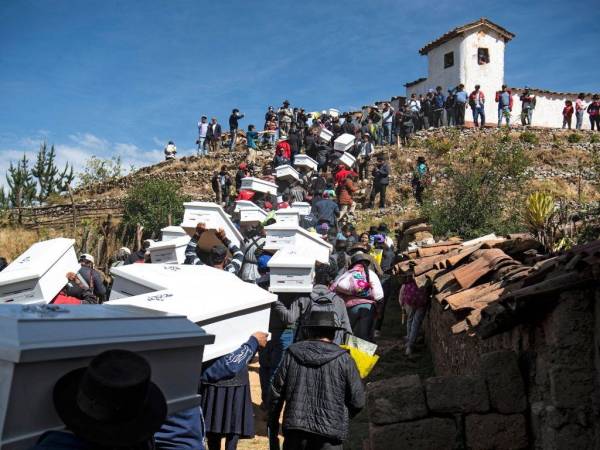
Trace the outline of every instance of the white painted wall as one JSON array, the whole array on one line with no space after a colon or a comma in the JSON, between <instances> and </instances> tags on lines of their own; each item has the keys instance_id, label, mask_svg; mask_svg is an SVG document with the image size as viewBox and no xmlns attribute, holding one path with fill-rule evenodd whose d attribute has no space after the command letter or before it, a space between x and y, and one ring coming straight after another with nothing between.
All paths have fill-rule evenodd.
<instances>
[{"instance_id":1,"label":"white painted wall","mask_svg":"<svg viewBox=\"0 0 600 450\"><path fill-rule=\"evenodd\" d=\"M497 105L495 102L495 92L501 89L502 84L504 84L504 57L505 43L501 36L490 30L478 29L480 30L474 30L467 35L461 43L461 82L465 85L465 89L469 94L473 91L476 84L481 85L481 90L485 96L485 107L486 121L489 122L497 119ZM478 54L478 48L488 48L491 61L487 64L479 65L477 60ZM466 121L472 122L472 112L468 107L465 117Z\"/></svg>"},{"instance_id":2,"label":"white painted wall","mask_svg":"<svg viewBox=\"0 0 600 450\"><path fill-rule=\"evenodd\" d=\"M577 98L576 94L568 95L562 95L537 92L534 90L530 90L537 97L536 106L533 112L532 119L532 127L547 127L558 128L562 127L562 112L565 100L571 100L574 106ZM513 108L511 116L511 124L521 124L520 116L522 110L519 98L523 91L515 89L512 91L513 97ZM590 129L589 115L585 112L583 122L583 129ZM592 102L591 95L585 98L586 107ZM572 128L575 129L576 117L574 113L572 121ZM497 108L496 113L494 120L497 121Z\"/></svg>"}]
</instances>

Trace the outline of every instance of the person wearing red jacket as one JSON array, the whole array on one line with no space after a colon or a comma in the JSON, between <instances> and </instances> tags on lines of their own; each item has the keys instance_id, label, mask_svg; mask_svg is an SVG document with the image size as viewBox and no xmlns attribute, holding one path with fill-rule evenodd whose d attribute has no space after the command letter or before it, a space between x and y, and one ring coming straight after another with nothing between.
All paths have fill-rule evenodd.
<instances>
[{"instance_id":1,"label":"person wearing red jacket","mask_svg":"<svg viewBox=\"0 0 600 450\"><path fill-rule=\"evenodd\" d=\"M291 153L292 155L291 147L288 141L287 140L287 136L283 134L282 134L280 139L277 144L276 148L276 152L277 154L277 150L281 149L282 150L281 155L288 160L291 160Z\"/></svg>"},{"instance_id":2,"label":"person wearing red jacket","mask_svg":"<svg viewBox=\"0 0 600 450\"><path fill-rule=\"evenodd\" d=\"M480 85L475 85L475 89L471 93L469 96L469 105L472 111L474 126L482 128L485 126L485 110L484 106L485 102L485 97L484 93L480 89ZM479 117L482 121L478 122Z\"/></svg>"},{"instance_id":3,"label":"person wearing red jacket","mask_svg":"<svg viewBox=\"0 0 600 450\"><path fill-rule=\"evenodd\" d=\"M564 107L562 112L563 116L563 122L562 126L563 130L568 124L568 129L571 130L571 126L572 118L574 111L574 109L573 104L571 100L566 100L565 103L565 107Z\"/></svg>"},{"instance_id":4,"label":"person wearing red jacket","mask_svg":"<svg viewBox=\"0 0 600 450\"><path fill-rule=\"evenodd\" d=\"M355 172L346 168L347 167L343 165L339 165L338 170L335 176L335 182L337 186L342 186L344 181L345 181L348 176L357 176L359 175Z\"/></svg>"}]
</instances>

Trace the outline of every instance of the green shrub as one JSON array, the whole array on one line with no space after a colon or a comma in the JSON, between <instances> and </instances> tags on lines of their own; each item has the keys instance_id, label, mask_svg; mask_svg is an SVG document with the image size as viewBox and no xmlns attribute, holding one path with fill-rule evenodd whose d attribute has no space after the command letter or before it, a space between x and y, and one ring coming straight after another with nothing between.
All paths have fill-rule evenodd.
<instances>
[{"instance_id":1,"label":"green shrub","mask_svg":"<svg viewBox=\"0 0 600 450\"><path fill-rule=\"evenodd\" d=\"M600 143L600 134L596 133L593 133L590 138L590 143Z\"/></svg>"},{"instance_id":2,"label":"green shrub","mask_svg":"<svg viewBox=\"0 0 600 450\"><path fill-rule=\"evenodd\" d=\"M439 156L444 155L454 148L454 143L451 139L445 138L427 138L424 144L426 148L428 148L434 155Z\"/></svg>"},{"instance_id":3,"label":"green shrub","mask_svg":"<svg viewBox=\"0 0 600 450\"><path fill-rule=\"evenodd\" d=\"M537 135L534 133L530 131L525 131L520 134L519 138L521 142L529 144L537 145L539 143L539 139Z\"/></svg>"},{"instance_id":4,"label":"green shrub","mask_svg":"<svg viewBox=\"0 0 600 450\"><path fill-rule=\"evenodd\" d=\"M128 190L124 205L124 212L123 223L132 232L138 223L144 227L145 235L159 237L161 228L167 226L170 214L173 223L181 223L184 211L183 202L188 201L188 197L180 194L180 187L169 181L156 179L147 179L133 186Z\"/></svg>"},{"instance_id":5,"label":"green shrub","mask_svg":"<svg viewBox=\"0 0 600 450\"><path fill-rule=\"evenodd\" d=\"M581 141L582 139L582 138L581 134L577 133L570 133L567 137L567 141L570 143L577 143Z\"/></svg>"},{"instance_id":6,"label":"green shrub","mask_svg":"<svg viewBox=\"0 0 600 450\"><path fill-rule=\"evenodd\" d=\"M520 207L522 203L519 199L523 194L523 186L526 176L526 170L530 162L521 143L517 142L505 143L496 141L477 148L470 147L457 152L453 163L448 166L444 174L444 180L427 193L422 210L423 215L429 217L436 236L458 235L465 238L474 238L491 232L504 233L518 230Z\"/></svg>"}]
</instances>

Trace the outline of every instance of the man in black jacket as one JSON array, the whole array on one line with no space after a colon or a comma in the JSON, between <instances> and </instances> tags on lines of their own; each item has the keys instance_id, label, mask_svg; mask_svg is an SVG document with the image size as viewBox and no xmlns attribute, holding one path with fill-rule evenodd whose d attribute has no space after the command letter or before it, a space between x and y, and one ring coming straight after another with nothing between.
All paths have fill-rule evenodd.
<instances>
[{"instance_id":1,"label":"man in black jacket","mask_svg":"<svg viewBox=\"0 0 600 450\"><path fill-rule=\"evenodd\" d=\"M278 430L278 421L285 401L285 406L283 422L284 450L298 450L302 449L321 450L342 450L344 441L348 435L349 419L353 417L364 407L365 401L364 389L356 366L347 351L332 343L336 332L335 314L330 311L314 311L304 326L308 336L307 340L292 344L288 349L272 383L270 392L269 425L273 431ZM271 439L271 450L279 447L278 443Z\"/></svg>"},{"instance_id":2,"label":"man in black jacket","mask_svg":"<svg viewBox=\"0 0 600 450\"><path fill-rule=\"evenodd\" d=\"M385 202L386 190L389 183L389 167L387 163L385 163L384 157L380 155L377 158L377 163L372 172L373 180L373 187L370 195L369 208L372 208L377 194L380 194L379 203L380 208L385 208Z\"/></svg>"},{"instance_id":3,"label":"man in black jacket","mask_svg":"<svg viewBox=\"0 0 600 450\"><path fill-rule=\"evenodd\" d=\"M231 151L235 150L235 146L237 138L237 133L239 126L239 120L243 118L245 114L241 114L237 108L232 110L232 114L230 115L229 120L230 133L231 139L229 149Z\"/></svg>"}]
</instances>

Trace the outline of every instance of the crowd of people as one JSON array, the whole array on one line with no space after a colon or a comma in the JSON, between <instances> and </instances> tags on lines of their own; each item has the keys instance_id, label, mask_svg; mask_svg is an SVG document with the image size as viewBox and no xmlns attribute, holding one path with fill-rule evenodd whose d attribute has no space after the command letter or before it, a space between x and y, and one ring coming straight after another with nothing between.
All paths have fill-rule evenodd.
<instances>
[{"instance_id":1,"label":"crowd of people","mask_svg":"<svg viewBox=\"0 0 600 450\"><path fill-rule=\"evenodd\" d=\"M255 430L247 364L258 354L262 407L267 415L270 449L279 449L280 417L283 410L282 433L284 437L284 449L340 449L348 436L349 420L363 408L365 403L364 387L355 364L347 351L340 347L350 336L375 343L380 335L386 306L391 299L399 299L409 315L405 354L413 354L426 304L426 295L408 279L399 294L392 272L398 253L393 234L384 222L360 233L351 222L337 220L351 214L351 208L341 209L333 199L340 190L352 190L350 181L357 175L345 167L337 171L331 180L323 167L306 191L295 186L283 186L280 200L256 193L249 198L260 206L287 207L298 201L313 203L311 213L302 217L301 226L332 244L333 250L327 264L315 263L314 284L310 293L282 293L272 306L269 329L256 332L234 352L203 364L199 392L202 398L201 406L167 416L163 397L157 394L153 399L158 405L145 418L146 422L128 430L112 423L116 417L121 417L122 399L112 391L115 381L111 376L124 377L124 383L150 383L149 366L139 355L121 351L110 351L97 356L87 368L80 368L78 377L99 369L104 379L93 378L95 383L104 383L99 392L110 393L99 401L106 414L96 417L94 410L78 404L77 383L67 389L66 383L73 383L73 374L68 374L55 386L55 407L69 432L51 431L43 435L35 449L71 448L76 449L117 448L140 449L203 449L205 441L209 450L220 449L223 440L227 450L235 449L240 439L253 437ZM264 249L266 237L265 227L276 221L272 213L263 222L248 226L240 223L231 205L228 210L245 238L241 248L230 241L223 230L215 231L220 243L207 252L199 249L198 244L206 230L205 224L199 223L185 251L185 264L206 264L268 290L270 281L268 262L274 253ZM54 300L55 304L100 304L109 297L111 287L96 268L93 255L81 254L79 273L68 273L68 282ZM136 249L120 248L115 256L113 266L150 262L150 240L143 240L143 227L138 227ZM130 399L126 420L133 420L141 399ZM384 161L380 160L374 170L383 171ZM76 402L69 410L63 402ZM385 190L376 191L385 198ZM112 426L116 433L106 433Z\"/></svg>"}]
</instances>

